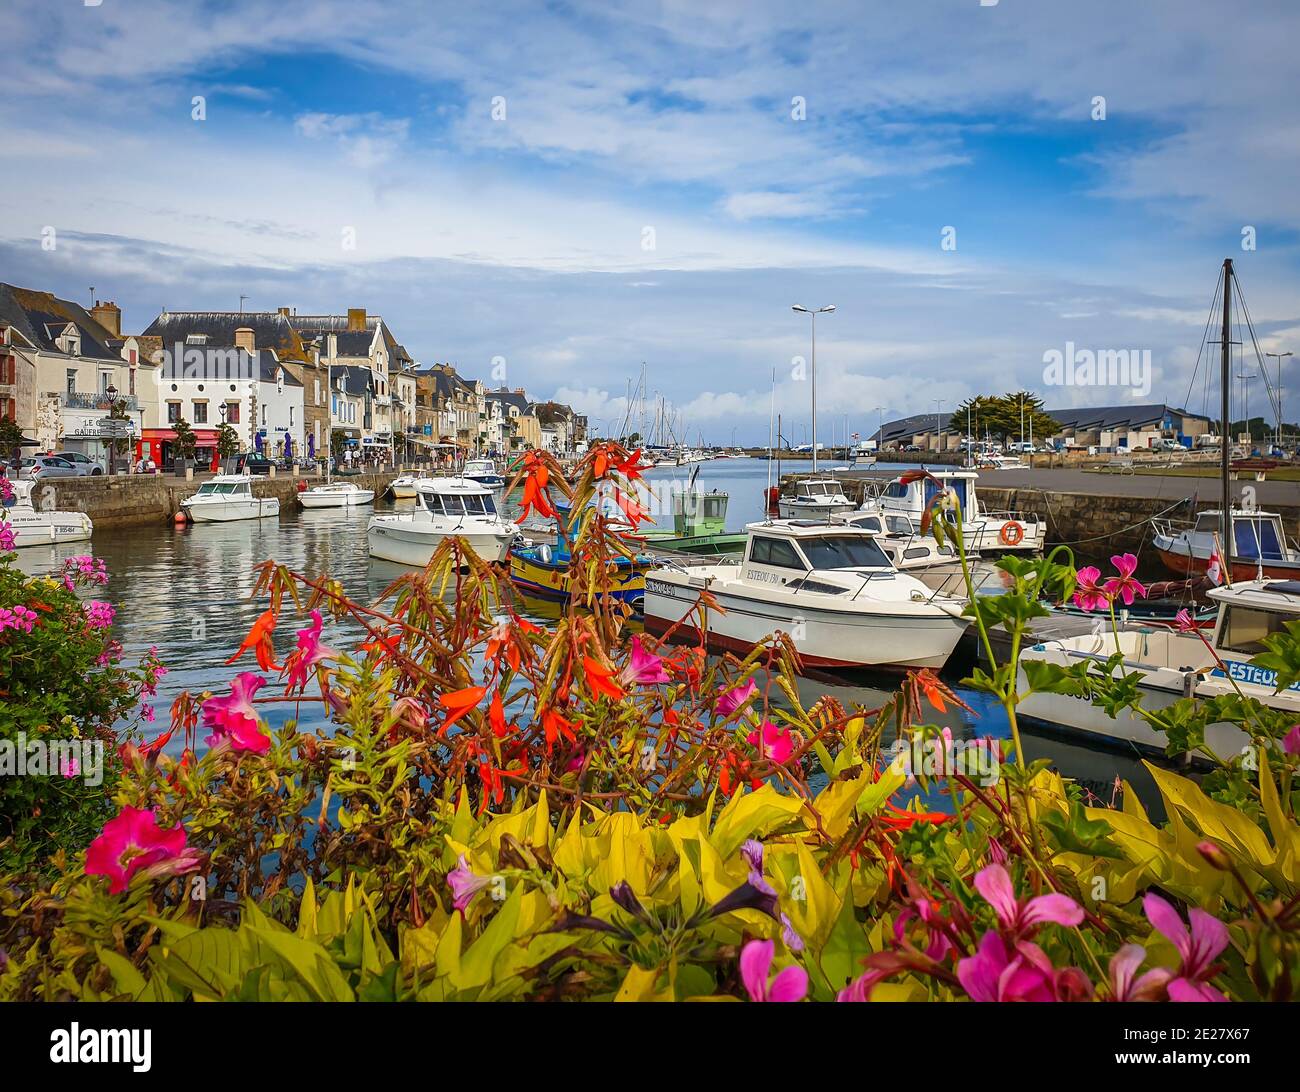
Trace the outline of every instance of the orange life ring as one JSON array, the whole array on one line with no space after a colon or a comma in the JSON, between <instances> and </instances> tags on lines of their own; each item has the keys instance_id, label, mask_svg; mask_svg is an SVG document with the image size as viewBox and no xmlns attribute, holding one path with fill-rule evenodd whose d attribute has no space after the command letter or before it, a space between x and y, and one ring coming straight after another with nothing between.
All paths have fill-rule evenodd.
<instances>
[{"instance_id":1,"label":"orange life ring","mask_svg":"<svg viewBox=\"0 0 1300 1092\"><path fill-rule=\"evenodd\" d=\"M1023 541L1025 532L1023 526L1013 519L1003 524L999 533L999 538L1002 544L1008 546L1017 546Z\"/></svg>"}]
</instances>

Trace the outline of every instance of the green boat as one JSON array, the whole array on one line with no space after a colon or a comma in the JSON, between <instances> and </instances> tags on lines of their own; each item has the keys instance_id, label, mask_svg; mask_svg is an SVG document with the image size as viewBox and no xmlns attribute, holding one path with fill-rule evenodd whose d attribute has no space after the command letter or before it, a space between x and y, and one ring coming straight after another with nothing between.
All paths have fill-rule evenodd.
<instances>
[{"instance_id":1,"label":"green boat","mask_svg":"<svg viewBox=\"0 0 1300 1092\"><path fill-rule=\"evenodd\" d=\"M743 552L747 536L744 532L730 533L725 531L726 516L729 499L729 493L715 490L707 493L688 490L673 494L674 525L672 530L654 528L638 531L637 537L643 539L646 547L663 550L704 555L738 554Z\"/></svg>"}]
</instances>

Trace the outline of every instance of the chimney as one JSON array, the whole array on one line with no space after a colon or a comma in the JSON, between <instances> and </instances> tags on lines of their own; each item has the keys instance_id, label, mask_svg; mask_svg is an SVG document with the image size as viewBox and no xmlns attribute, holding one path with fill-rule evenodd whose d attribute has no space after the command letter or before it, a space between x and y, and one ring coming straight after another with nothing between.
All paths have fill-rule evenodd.
<instances>
[{"instance_id":1,"label":"chimney","mask_svg":"<svg viewBox=\"0 0 1300 1092\"><path fill-rule=\"evenodd\" d=\"M525 388L514 388L514 394L522 396L525 395Z\"/></svg>"},{"instance_id":2,"label":"chimney","mask_svg":"<svg viewBox=\"0 0 1300 1092\"><path fill-rule=\"evenodd\" d=\"M350 332L358 332L367 330L367 316L365 308L349 308L347 314L347 330Z\"/></svg>"},{"instance_id":3,"label":"chimney","mask_svg":"<svg viewBox=\"0 0 1300 1092\"><path fill-rule=\"evenodd\" d=\"M114 337L121 337L121 310L112 301L102 302L96 300L94 306L90 312L91 317Z\"/></svg>"},{"instance_id":4,"label":"chimney","mask_svg":"<svg viewBox=\"0 0 1300 1092\"><path fill-rule=\"evenodd\" d=\"M277 309L279 315L285 317L289 317L290 313L290 307L281 307Z\"/></svg>"},{"instance_id":5,"label":"chimney","mask_svg":"<svg viewBox=\"0 0 1300 1092\"><path fill-rule=\"evenodd\" d=\"M251 354L256 352L256 346L255 333L253 329L248 327L240 327L235 330L234 337L236 347L242 349Z\"/></svg>"},{"instance_id":6,"label":"chimney","mask_svg":"<svg viewBox=\"0 0 1300 1092\"><path fill-rule=\"evenodd\" d=\"M334 332L327 335L327 354L328 359L332 360L337 358L337 336Z\"/></svg>"}]
</instances>

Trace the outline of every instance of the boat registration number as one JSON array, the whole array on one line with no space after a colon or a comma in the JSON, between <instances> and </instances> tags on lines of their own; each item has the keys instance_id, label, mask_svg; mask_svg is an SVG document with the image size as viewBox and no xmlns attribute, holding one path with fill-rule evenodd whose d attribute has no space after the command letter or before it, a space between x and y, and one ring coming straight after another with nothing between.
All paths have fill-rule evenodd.
<instances>
[{"instance_id":1,"label":"boat registration number","mask_svg":"<svg viewBox=\"0 0 1300 1092\"><path fill-rule=\"evenodd\" d=\"M672 588L668 583L657 580L646 580L645 587L647 592L668 597L672 596Z\"/></svg>"},{"instance_id":2,"label":"boat registration number","mask_svg":"<svg viewBox=\"0 0 1300 1092\"><path fill-rule=\"evenodd\" d=\"M1235 681L1265 687L1271 690L1277 690L1277 672L1272 670L1237 661L1228 661L1229 676ZM1211 677L1225 678L1223 670L1216 667L1211 673ZM1300 681L1287 688L1291 691L1300 691Z\"/></svg>"},{"instance_id":3,"label":"boat registration number","mask_svg":"<svg viewBox=\"0 0 1300 1092\"><path fill-rule=\"evenodd\" d=\"M756 570L746 570L745 575L747 579L758 582L777 584L781 582L779 577L775 574Z\"/></svg>"}]
</instances>

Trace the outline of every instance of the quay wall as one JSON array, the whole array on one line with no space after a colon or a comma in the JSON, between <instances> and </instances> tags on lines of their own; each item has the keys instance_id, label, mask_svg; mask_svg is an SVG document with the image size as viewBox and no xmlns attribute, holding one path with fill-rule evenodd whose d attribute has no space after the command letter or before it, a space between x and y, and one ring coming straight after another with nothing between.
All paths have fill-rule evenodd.
<instances>
[{"instance_id":1,"label":"quay wall","mask_svg":"<svg viewBox=\"0 0 1300 1092\"><path fill-rule=\"evenodd\" d=\"M97 530L144 525L169 521L174 517L182 500L196 492L207 476L189 481L170 475L159 474L45 479L37 483L33 502L39 507L83 512L91 518ZM300 477L312 485L325 480L313 474L294 475L286 471L273 478L254 478L252 491L259 497L278 497L283 508L294 502ZM374 489L377 497L383 494L398 471L342 476L336 480L351 482L363 488Z\"/></svg>"}]
</instances>

